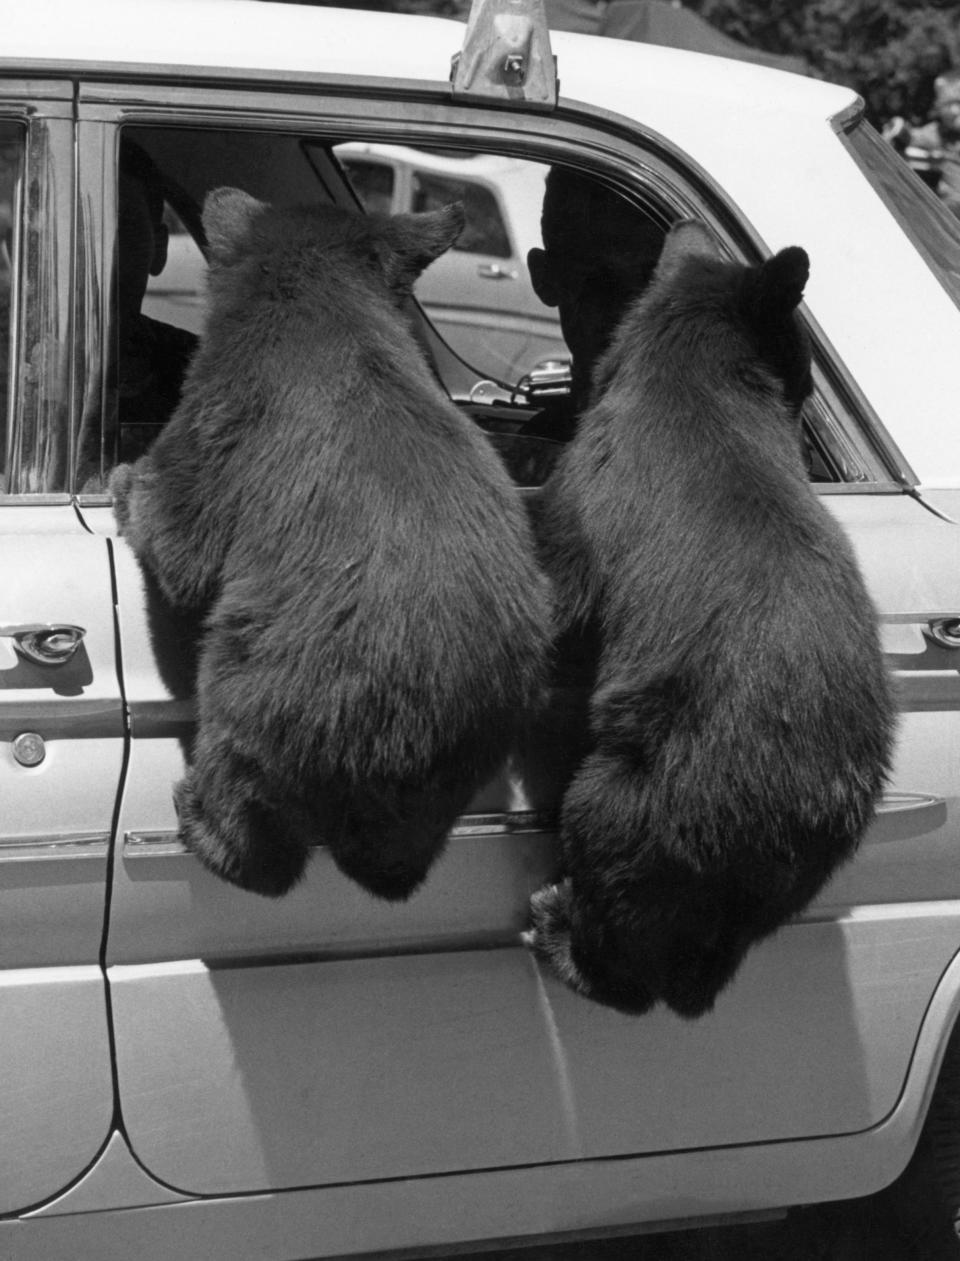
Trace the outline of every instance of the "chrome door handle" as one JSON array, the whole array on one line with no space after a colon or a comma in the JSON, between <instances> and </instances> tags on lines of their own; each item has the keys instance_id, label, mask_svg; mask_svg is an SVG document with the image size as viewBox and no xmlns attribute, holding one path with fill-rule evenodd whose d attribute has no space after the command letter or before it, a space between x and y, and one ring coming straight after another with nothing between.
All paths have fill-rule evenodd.
<instances>
[{"instance_id":1,"label":"chrome door handle","mask_svg":"<svg viewBox=\"0 0 960 1261\"><path fill-rule=\"evenodd\" d=\"M960 648L960 617L954 616L932 620L923 628L928 637L939 646L955 649Z\"/></svg>"},{"instance_id":2,"label":"chrome door handle","mask_svg":"<svg viewBox=\"0 0 960 1261\"><path fill-rule=\"evenodd\" d=\"M57 623L53 624L24 624L9 626L0 626L0 637L12 638L17 652L30 661L42 665L61 665L69 661L80 647L86 632L84 628L75 625Z\"/></svg>"},{"instance_id":3,"label":"chrome door handle","mask_svg":"<svg viewBox=\"0 0 960 1261\"><path fill-rule=\"evenodd\" d=\"M477 275L481 278L485 278L498 280L513 279L517 279L517 270L508 268L496 263L486 263L477 265Z\"/></svg>"},{"instance_id":4,"label":"chrome door handle","mask_svg":"<svg viewBox=\"0 0 960 1261\"><path fill-rule=\"evenodd\" d=\"M872 843L880 843L912 839L936 830L947 822L948 814L947 802L944 798L924 793L886 790L878 804L868 837Z\"/></svg>"}]
</instances>

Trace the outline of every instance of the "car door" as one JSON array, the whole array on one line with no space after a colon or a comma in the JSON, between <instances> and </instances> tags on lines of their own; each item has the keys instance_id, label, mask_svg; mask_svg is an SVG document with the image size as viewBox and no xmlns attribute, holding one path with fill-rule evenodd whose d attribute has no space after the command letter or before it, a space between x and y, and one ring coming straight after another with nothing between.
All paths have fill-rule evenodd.
<instances>
[{"instance_id":1,"label":"car door","mask_svg":"<svg viewBox=\"0 0 960 1261\"><path fill-rule=\"evenodd\" d=\"M0 89L0 353L2 357L0 475L0 998L0 1214L24 1210L56 1195L90 1166L112 1129L113 1097L105 982L100 964L111 836L124 753L124 726L115 656L115 626L108 543L85 530L65 491L70 437L73 144L70 86L6 81Z\"/></svg>"},{"instance_id":2,"label":"car door","mask_svg":"<svg viewBox=\"0 0 960 1261\"><path fill-rule=\"evenodd\" d=\"M867 1130L890 1113L902 1088L926 1003L958 945L957 918L936 899L958 892L944 856L960 841L949 758L927 765L915 744L930 716L926 624L956 598L956 528L904 493L858 428L855 409L831 383L829 348L818 343L817 404L824 459L833 469L824 497L853 536L888 633L892 664L910 673L901 742L888 796L860 857L808 913L756 949L711 1016L689 1023L659 1009L636 1020L583 1001L543 973L521 943L530 893L556 872L555 791L530 789L509 766L476 798L423 889L402 906L377 903L344 878L319 848L304 882L279 903L245 894L214 879L178 842L171 787L182 774L191 731L192 703L187 677L178 666L175 631L149 602L137 562L115 530L106 497L83 496L80 507L89 529L111 539L131 745L118 821L107 952L124 1132L143 1167L176 1190L207 1196L785 1141ZM111 257L114 127L127 122L120 90L93 85L81 92L81 207L108 198L95 237ZM288 101L270 97L270 135L298 162L284 127L315 128L327 137L359 116L386 140L404 136L395 100L388 116L373 99ZM217 140L217 161L248 131L260 144L267 131L255 94L210 89L187 100L197 149L191 169L205 171L201 131L231 118L235 134ZM679 171L610 132L605 176L628 183L643 162L672 193L671 212L699 213L730 239L728 229ZM470 110L470 126L494 146L529 145L530 121ZM449 143L450 110L410 103L406 117L437 144ZM171 117L162 89L139 85L135 123ZM941 737L957 748L957 699L950 693L936 701ZM595 140L589 126L565 130L563 154ZM259 196L268 154L263 154L243 185ZM176 161L176 145L153 136L154 156Z\"/></svg>"}]
</instances>

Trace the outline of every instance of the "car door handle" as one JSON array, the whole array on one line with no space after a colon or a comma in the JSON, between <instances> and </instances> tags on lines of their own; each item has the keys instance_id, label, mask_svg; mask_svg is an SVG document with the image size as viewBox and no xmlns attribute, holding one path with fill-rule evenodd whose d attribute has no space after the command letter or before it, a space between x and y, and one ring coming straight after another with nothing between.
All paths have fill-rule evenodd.
<instances>
[{"instance_id":1,"label":"car door handle","mask_svg":"<svg viewBox=\"0 0 960 1261\"><path fill-rule=\"evenodd\" d=\"M498 280L517 279L517 270L506 268L499 264L495 263L483 263L478 265L477 270L477 275L481 278Z\"/></svg>"},{"instance_id":2,"label":"car door handle","mask_svg":"<svg viewBox=\"0 0 960 1261\"><path fill-rule=\"evenodd\" d=\"M884 793L876 810L874 820L869 831L869 842L880 843L907 840L934 831L946 823L948 814L947 803L944 798L928 794L889 790Z\"/></svg>"},{"instance_id":3,"label":"car door handle","mask_svg":"<svg viewBox=\"0 0 960 1261\"><path fill-rule=\"evenodd\" d=\"M50 624L24 624L9 626L0 626L0 637L7 637L12 639L17 652L30 661L42 665L61 665L71 660L81 645L86 632L84 628L71 624L54 623Z\"/></svg>"}]
</instances>

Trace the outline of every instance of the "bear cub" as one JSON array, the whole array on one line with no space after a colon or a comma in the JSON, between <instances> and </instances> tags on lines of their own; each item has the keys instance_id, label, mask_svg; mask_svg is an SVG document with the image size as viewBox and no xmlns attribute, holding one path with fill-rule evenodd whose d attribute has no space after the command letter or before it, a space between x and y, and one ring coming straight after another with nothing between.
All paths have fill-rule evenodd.
<instances>
[{"instance_id":1,"label":"bear cub","mask_svg":"<svg viewBox=\"0 0 960 1261\"><path fill-rule=\"evenodd\" d=\"M809 903L837 866L852 855L874 811L888 769L895 716L871 604L849 542L810 489L802 457L799 411L811 388L809 343L796 311L809 273L806 253L792 246L754 268L721 260L706 229L692 221L673 227L649 289L629 309L598 369L591 405L543 492L540 510L542 555L565 619L560 632L599 626L597 674L590 701L590 748L565 792L562 808L563 881L534 893L528 942L574 990L627 1013L643 1013L660 1000L685 1018L708 1012L753 945Z\"/></svg>"},{"instance_id":2,"label":"bear cub","mask_svg":"<svg viewBox=\"0 0 960 1261\"><path fill-rule=\"evenodd\" d=\"M211 192L202 211L209 262L208 320L176 413L144 457L115 471L111 486L120 530L171 608L203 617L197 664L197 730L187 773L175 790L181 837L211 871L242 888L277 897L301 879L312 844L326 844L341 870L379 898L404 899L422 882L457 816L510 750L520 718L541 694L550 639L549 603L520 496L483 434L447 398L430 370L405 311L414 279L459 236L464 217L459 205L420 215L368 216L332 207L274 209L235 188Z\"/></svg>"}]
</instances>

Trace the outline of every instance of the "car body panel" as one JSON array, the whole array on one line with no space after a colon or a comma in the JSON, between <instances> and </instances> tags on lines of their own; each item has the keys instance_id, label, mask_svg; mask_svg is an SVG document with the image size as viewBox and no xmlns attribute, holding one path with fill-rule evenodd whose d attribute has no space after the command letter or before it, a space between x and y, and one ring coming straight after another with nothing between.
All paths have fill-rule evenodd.
<instances>
[{"instance_id":1,"label":"car body panel","mask_svg":"<svg viewBox=\"0 0 960 1261\"><path fill-rule=\"evenodd\" d=\"M503 774L476 801L422 890L401 907L376 903L339 874L323 849L316 850L305 882L279 905L250 897L212 878L177 842L170 787L181 774L190 714L170 693L154 663L138 566L117 539L117 591L134 741L119 824L108 955L117 1042L118 1076L130 1143L146 1170L182 1192L211 1195L324 1183L658 1152L725 1143L735 1115L737 1142L769 1142L867 1130L888 1116L902 1090L923 1012L959 944L956 919L941 916L941 899L960 895L960 869L944 870L957 845L957 787L950 756L960 733L957 695L946 695L947 756L933 759L924 737L930 716L912 685L942 664L929 659L920 627L943 608L952 583L943 556L959 558L960 531L903 493L824 495L852 538L894 647L922 649L901 654L901 747L885 807L858 856L799 922L756 949L711 1016L690 1024L659 1010L638 1021L590 1006L541 974L519 943L530 892L552 876L556 859L548 819L556 801L531 799L515 775ZM892 863L908 868L895 906L883 905ZM172 1055L161 1034L179 1012L185 1049ZM921 747L929 751L921 767L900 760ZM791 977L790 1004L777 1003L784 976ZM829 1056L821 1048L824 1027L831 1031Z\"/></svg>"},{"instance_id":2,"label":"car body panel","mask_svg":"<svg viewBox=\"0 0 960 1261\"><path fill-rule=\"evenodd\" d=\"M0 507L0 570L4 574L0 642L0 911L0 1059L3 1065L0 1101L0 1214L24 1208L55 1194L81 1174L106 1140L114 1111L104 978L98 965L105 914L109 847L124 750L124 723L115 660L115 629L107 542L86 532L69 505L61 507ZM72 661L58 665L36 665L14 650L14 626L76 624L87 632ZM43 757L37 765L18 762L15 741L28 733L41 739Z\"/></svg>"},{"instance_id":3,"label":"car body panel","mask_svg":"<svg viewBox=\"0 0 960 1261\"><path fill-rule=\"evenodd\" d=\"M339 1256L368 1251L391 1255L499 1241L508 1248L522 1238L585 1240L652 1229L736 1219L780 1205L835 1198L840 1184L854 1197L888 1184L903 1167L913 1149L943 1050L942 1030L953 1023L960 1005L960 958L946 969L923 1022L906 1088L888 1120L865 1134L818 1140L659 1154L642 1158L572 1162L431 1178L397 1179L259 1195L211 1198L170 1206L171 1193L154 1183L133 1188L130 1164L118 1160L116 1142L78 1186L27 1219L0 1222L0 1240L12 1261L64 1261L85 1253L123 1261L133 1252L144 1261L167 1261L173 1230L188 1231L192 1249L209 1261L251 1261L264 1257ZM947 919L956 910L945 904L938 909ZM115 1204L142 1206L111 1210Z\"/></svg>"},{"instance_id":4,"label":"car body panel","mask_svg":"<svg viewBox=\"0 0 960 1261\"><path fill-rule=\"evenodd\" d=\"M111 968L120 1085L130 1143L142 1164L177 1190L209 1195L710 1147L725 1143L735 1114L739 1142L754 1143L864 1130L888 1116L902 1089L923 1011L957 947L957 921L930 914L796 925L756 950L713 1014L694 1025L659 1010L640 1021L587 1007L551 978L542 977L525 949L480 950L240 968L161 964ZM782 1002L782 976L795 977L789 1006ZM173 1047L163 1033L175 1022L183 1040ZM822 1054L823 1029L830 1028L831 1055ZM723 1108L703 1106L722 1095Z\"/></svg>"}]
</instances>

